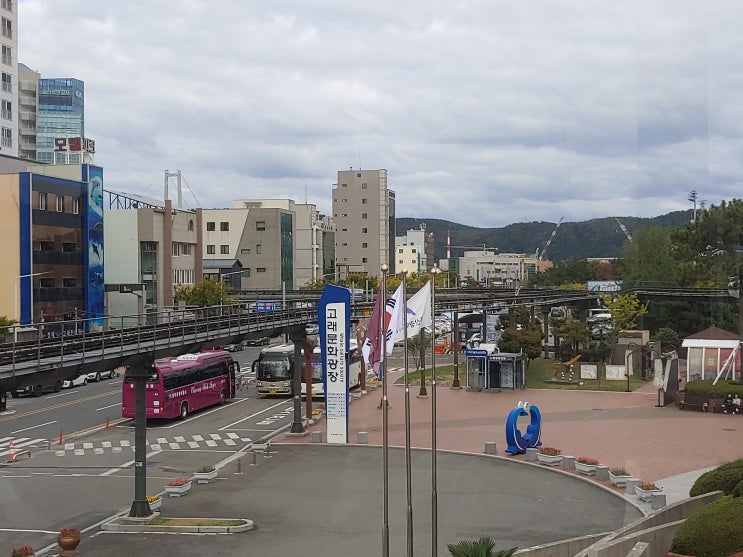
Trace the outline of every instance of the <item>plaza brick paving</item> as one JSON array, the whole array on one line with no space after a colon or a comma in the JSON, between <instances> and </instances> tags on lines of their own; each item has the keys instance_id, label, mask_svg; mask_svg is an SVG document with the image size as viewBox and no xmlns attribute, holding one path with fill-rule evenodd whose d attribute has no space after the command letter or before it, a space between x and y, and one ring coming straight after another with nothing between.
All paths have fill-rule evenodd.
<instances>
[{"instance_id":1,"label":"plaza brick paving","mask_svg":"<svg viewBox=\"0 0 743 557\"><path fill-rule=\"evenodd\" d=\"M593 457L612 468L621 466L640 479L654 482L677 475L702 470L743 456L743 415L728 415L679 410L675 404L657 408L658 396L652 384L648 384L633 393L540 389L494 392L474 392L440 385L436 391L437 413L437 448L441 450L483 454L485 442L496 442L498 456L506 456L505 420L509 411L522 401L537 405L542 414L542 441L544 445L560 448L564 454ZM381 387L353 400L349 408L349 443L356 443L360 432L367 432L369 444L382 445ZM416 448L431 448L432 386L427 386L428 397L419 397L419 384L410 386L411 445ZM404 412L404 386L389 385L389 446L405 446ZM274 440L282 442L307 442L307 438L284 435ZM321 431L325 440L325 421L321 420L307 429L311 431ZM400 375L391 373L390 380L396 379Z\"/></svg>"}]
</instances>

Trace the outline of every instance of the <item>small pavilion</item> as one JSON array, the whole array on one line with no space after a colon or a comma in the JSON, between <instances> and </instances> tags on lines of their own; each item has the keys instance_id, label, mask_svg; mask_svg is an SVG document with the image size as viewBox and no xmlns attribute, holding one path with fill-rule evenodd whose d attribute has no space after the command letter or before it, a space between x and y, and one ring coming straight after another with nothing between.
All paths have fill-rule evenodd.
<instances>
[{"instance_id":1,"label":"small pavilion","mask_svg":"<svg viewBox=\"0 0 743 557\"><path fill-rule=\"evenodd\" d=\"M735 381L741 381L741 352L740 348L741 342L740 336L734 333L713 326L686 337L682 342L682 347L687 349L687 362L686 381L705 379L729 378Z\"/></svg>"}]
</instances>

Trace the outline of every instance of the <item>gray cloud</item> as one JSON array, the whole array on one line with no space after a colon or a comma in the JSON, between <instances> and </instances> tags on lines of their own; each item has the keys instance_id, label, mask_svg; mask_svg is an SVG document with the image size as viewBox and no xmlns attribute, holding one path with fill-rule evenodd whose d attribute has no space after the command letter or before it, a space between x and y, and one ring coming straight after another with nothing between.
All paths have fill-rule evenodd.
<instances>
[{"instance_id":1,"label":"gray cloud","mask_svg":"<svg viewBox=\"0 0 743 557\"><path fill-rule=\"evenodd\" d=\"M332 0L237 1L99 0L91 10L89 0L21 0L19 8L19 60L49 77L77 77L86 83L86 134L96 140L96 162L104 166L107 187L160 196L163 170L180 168L203 206L230 206L233 198L281 196L313 202L327 213L337 170L355 167L388 169L400 216L441 218L478 226L503 226L512 222L574 220L610 216L651 216L688 207L687 192L695 188L711 204L736 196L740 188L743 109L738 97L743 84L742 7L724 0L599 2L576 0L517 2L475 0L415 2L380 1L363 5Z\"/></svg>"}]
</instances>

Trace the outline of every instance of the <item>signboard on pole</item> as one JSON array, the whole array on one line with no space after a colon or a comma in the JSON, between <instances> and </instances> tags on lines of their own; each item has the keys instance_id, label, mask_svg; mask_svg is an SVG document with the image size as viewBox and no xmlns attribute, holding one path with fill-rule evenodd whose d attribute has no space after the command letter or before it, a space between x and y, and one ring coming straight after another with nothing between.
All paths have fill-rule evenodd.
<instances>
[{"instance_id":1,"label":"signboard on pole","mask_svg":"<svg viewBox=\"0 0 743 557\"><path fill-rule=\"evenodd\" d=\"M349 348L350 316L350 290L330 284L324 288L318 308L318 317L323 370L326 416L326 438L328 443L343 444L347 443L348 435L348 375L346 354Z\"/></svg>"}]
</instances>

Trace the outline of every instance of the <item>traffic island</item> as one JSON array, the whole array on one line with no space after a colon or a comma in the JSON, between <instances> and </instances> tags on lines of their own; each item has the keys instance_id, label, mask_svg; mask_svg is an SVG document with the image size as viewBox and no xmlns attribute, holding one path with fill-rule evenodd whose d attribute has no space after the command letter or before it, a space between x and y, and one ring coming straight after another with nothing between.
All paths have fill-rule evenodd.
<instances>
[{"instance_id":1,"label":"traffic island","mask_svg":"<svg viewBox=\"0 0 743 557\"><path fill-rule=\"evenodd\" d=\"M136 518L123 515L101 525L102 531L132 533L136 532L147 533L167 532L172 533L237 533L252 530L254 526L253 521L248 519L208 518L168 518L162 517L156 512L148 517Z\"/></svg>"}]
</instances>

